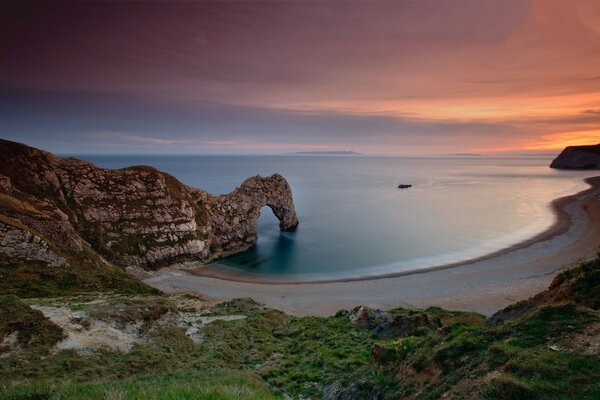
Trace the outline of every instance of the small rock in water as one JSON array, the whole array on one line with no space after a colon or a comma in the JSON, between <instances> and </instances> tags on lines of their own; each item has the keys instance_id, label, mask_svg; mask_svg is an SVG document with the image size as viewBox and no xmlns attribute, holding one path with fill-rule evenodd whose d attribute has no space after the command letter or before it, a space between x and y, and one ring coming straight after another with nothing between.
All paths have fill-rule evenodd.
<instances>
[{"instance_id":1,"label":"small rock in water","mask_svg":"<svg viewBox=\"0 0 600 400\"><path fill-rule=\"evenodd\" d=\"M398 185L399 190L400 189L404 189L411 188L412 186L412 184L402 184Z\"/></svg>"}]
</instances>

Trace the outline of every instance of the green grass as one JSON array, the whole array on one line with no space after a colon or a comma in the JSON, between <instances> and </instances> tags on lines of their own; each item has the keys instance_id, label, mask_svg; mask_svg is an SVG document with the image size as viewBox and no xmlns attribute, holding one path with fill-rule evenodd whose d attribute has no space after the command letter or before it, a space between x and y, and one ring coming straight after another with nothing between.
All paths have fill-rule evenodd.
<instances>
[{"instance_id":1,"label":"green grass","mask_svg":"<svg viewBox=\"0 0 600 400\"><path fill-rule=\"evenodd\" d=\"M0 293L17 295L22 298L41 297L51 297L86 294L93 292L99 292L129 294L161 294L159 291L137 280L118 267L100 262L96 264L87 260L75 266L55 267L49 267L43 264L32 262L17 264L0 264Z\"/></svg>"},{"instance_id":2,"label":"green grass","mask_svg":"<svg viewBox=\"0 0 600 400\"><path fill-rule=\"evenodd\" d=\"M371 350L376 338L368 331L364 329L354 328L349 325L347 318L341 317L333 317L325 319L314 317L307 317L292 320L286 329L277 330L278 336L282 339L283 345L281 356L272 358L258 369L262 376L270 383L276 387L284 388L292 394L312 395L320 392L325 386L339 379L349 378L352 372L367 367L370 359Z\"/></svg>"},{"instance_id":3,"label":"green grass","mask_svg":"<svg viewBox=\"0 0 600 400\"><path fill-rule=\"evenodd\" d=\"M557 399L587 399L600 398L600 363L597 357L573 353L552 351L547 348L540 347L520 351L505 364L504 371L510 375L512 379L520 381L524 386L528 387L531 393L531 398L546 398L551 397Z\"/></svg>"},{"instance_id":4,"label":"green grass","mask_svg":"<svg viewBox=\"0 0 600 400\"><path fill-rule=\"evenodd\" d=\"M504 331L511 337L513 344L522 347L530 347L547 343L557 339L568 334L579 332L592 323L599 320L598 316L592 311L588 309L580 307L573 303L569 303L543 306L524 319L509 322L505 324Z\"/></svg>"},{"instance_id":5,"label":"green grass","mask_svg":"<svg viewBox=\"0 0 600 400\"><path fill-rule=\"evenodd\" d=\"M503 369L504 374L500 377L491 381L483 390L482 397L486 399L554 399L558 400L581 399L600 399L600 363L597 356L584 355L573 353L552 351L541 347L517 351L511 354Z\"/></svg>"},{"instance_id":6,"label":"green grass","mask_svg":"<svg viewBox=\"0 0 600 400\"><path fill-rule=\"evenodd\" d=\"M32 350L38 352L48 349L61 340L64 335L62 329L50 321L40 312L31 308L15 296L9 295L0 296L0 343L10 335L16 335L16 345L23 350ZM4 349L0 345L0 354L9 349Z\"/></svg>"},{"instance_id":7,"label":"green grass","mask_svg":"<svg viewBox=\"0 0 600 400\"><path fill-rule=\"evenodd\" d=\"M257 376L250 373L222 370L197 370L183 372L144 376L138 378L104 382L86 383L47 381L30 384L14 384L0 385L0 398L8 400L33 400L37 399L54 400L142 400L150 399L157 400L237 400L241 399L256 400L264 400L279 399Z\"/></svg>"},{"instance_id":8,"label":"green grass","mask_svg":"<svg viewBox=\"0 0 600 400\"><path fill-rule=\"evenodd\" d=\"M214 315L240 314L246 315L247 319L227 322L215 321L206 327L204 341L200 347L200 360L204 365L229 368L255 370L263 379L274 387L293 395L311 396L320 393L324 387L338 379L350 376L354 371L368 366L372 346L377 338L366 329L352 327L346 317L331 317L327 318L311 317L298 318L289 316L279 311L264 308L249 299L240 299L219 305L211 310Z\"/></svg>"},{"instance_id":9,"label":"green grass","mask_svg":"<svg viewBox=\"0 0 600 400\"><path fill-rule=\"evenodd\" d=\"M573 286L573 290L572 294L574 301L578 304L585 306L594 310L600 310L600 251L599 253L599 257L590 262L581 264L578 268L564 272L565 279L577 279Z\"/></svg>"}]
</instances>

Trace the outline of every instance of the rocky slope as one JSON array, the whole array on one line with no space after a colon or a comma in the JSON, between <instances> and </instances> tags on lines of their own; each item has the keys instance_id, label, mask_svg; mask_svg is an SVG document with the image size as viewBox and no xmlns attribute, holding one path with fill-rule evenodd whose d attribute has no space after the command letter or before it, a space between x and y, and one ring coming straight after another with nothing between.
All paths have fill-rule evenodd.
<instances>
[{"instance_id":1,"label":"rocky slope","mask_svg":"<svg viewBox=\"0 0 600 400\"><path fill-rule=\"evenodd\" d=\"M551 164L551 168L564 169L600 169L600 144L595 145L583 146L570 146L565 148L558 157L555 158Z\"/></svg>"},{"instance_id":2,"label":"rocky slope","mask_svg":"<svg viewBox=\"0 0 600 400\"><path fill-rule=\"evenodd\" d=\"M363 307L337 314L349 317L350 324L370 329L378 338L372 348L369 366L357 374L338 380L325 389L323 400L381 399L565 399L574 398L597 399L600 393L600 257L558 275L548 289L527 300L512 305L485 320L472 313L451 312L433 307L423 310L374 310ZM389 327L400 327L390 335Z\"/></svg>"},{"instance_id":3,"label":"rocky slope","mask_svg":"<svg viewBox=\"0 0 600 400\"><path fill-rule=\"evenodd\" d=\"M401 399L427 400L440 399L581 399L598 400L600 392L600 257L558 275L549 288L528 300L514 304L488 319L474 313L444 310L440 308L379 310L362 307L341 311L331 317L294 317L263 306L249 299L238 299L216 305L212 299L191 295L164 296L93 294L75 297L23 299L0 295L0 399L134 399L145 398L244 399L253 398L248 391L259 381L265 393L256 399L390 400ZM226 397L221 388L208 389L207 376L251 376ZM176 391L169 396L161 394L165 391Z\"/></svg>"},{"instance_id":4,"label":"rocky slope","mask_svg":"<svg viewBox=\"0 0 600 400\"><path fill-rule=\"evenodd\" d=\"M49 268L63 268L82 263L113 263L122 267L138 267L150 269L178 261L193 260L205 262L247 249L256 238L256 225L262 206L269 206L278 219L282 230L294 229L298 223L289 185L283 177L276 174L269 177L256 176L248 179L228 195L215 196L183 184L174 177L150 167L140 166L114 170L100 168L91 163L73 158L63 159L52 154L14 142L0 140L0 265L19 265L31 263Z\"/></svg>"}]
</instances>

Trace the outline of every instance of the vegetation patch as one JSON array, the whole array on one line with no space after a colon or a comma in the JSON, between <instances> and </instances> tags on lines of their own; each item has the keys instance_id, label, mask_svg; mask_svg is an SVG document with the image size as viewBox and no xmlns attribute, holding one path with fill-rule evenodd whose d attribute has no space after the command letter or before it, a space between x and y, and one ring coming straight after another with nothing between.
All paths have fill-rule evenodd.
<instances>
[{"instance_id":1,"label":"vegetation patch","mask_svg":"<svg viewBox=\"0 0 600 400\"><path fill-rule=\"evenodd\" d=\"M20 349L40 351L48 349L64 338L63 330L44 317L40 311L34 310L15 296L9 295L0 296L0 354L15 348Z\"/></svg>"},{"instance_id":2,"label":"vegetation patch","mask_svg":"<svg viewBox=\"0 0 600 400\"><path fill-rule=\"evenodd\" d=\"M18 384L0 385L0 398L8 400L36 400L40 399L49 400L119 400L123 399L138 400L152 399L157 400L237 400L241 399L256 400L269 400L282 398L273 394L269 388L254 374L236 371L220 370L191 370L191 371L153 375L124 380L86 383L46 381L27 384Z\"/></svg>"},{"instance_id":3,"label":"vegetation patch","mask_svg":"<svg viewBox=\"0 0 600 400\"><path fill-rule=\"evenodd\" d=\"M96 319L129 323L141 322L145 324L147 328L151 327L153 323L161 317L168 313L178 313L177 304L165 297L153 296L137 297L112 297L101 303L93 303L84 305L80 308L88 313L90 318Z\"/></svg>"},{"instance_id":4,"label":"vegetation patch","mask_svg":"<svg viewBox=\"0 0 600 400\"><path fill-rule=\"evenodd\" d=\"M22 298L39 297L52 297L85 294L92 292L100 292L130 294L161 294L158 290L147 285L134 278L118 267L104 263L95 264L87 262L83 262L75 266L65 267L49 267L43 263L30 262L17 264L0 264L0 293L17 295Z\"/></svg>"}]
</instances>

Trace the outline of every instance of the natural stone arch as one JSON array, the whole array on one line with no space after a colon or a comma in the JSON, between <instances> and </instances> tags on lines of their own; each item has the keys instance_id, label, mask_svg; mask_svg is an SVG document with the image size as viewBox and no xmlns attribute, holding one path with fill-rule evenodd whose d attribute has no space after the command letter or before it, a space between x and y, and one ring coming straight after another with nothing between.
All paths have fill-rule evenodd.
<instances>
[{"instance_id":1,"label":"natural stone arch","mask_svg":"<svg viewBox=\"0 0 600 400\"><path fill-rule=\"evenodd\" d=\"M291 230L297 227L298 221L293 201L291 189L287 181L280 174L273 174L271 177L265 177L257 176L249 178L243 182L241 186L227 196L234 201L240 200L243 205L249 204L251 208L257 208L257 218L262 207L267 206L272 210L274 215L280 222L279 226L282 231Z\"/></svg>"},{"instance_id":2,"label":"natural stone arch","mask_svg":"<svg viewBox=\"0 0 600 400\"><path fill-rule=\"evenodd\" d=\"M256 224L262 207L268 205L278 219L281 230L293 230L298 224L290 187L284 178L277 174L267 177L255 176L244 181L240 187L226 195L214 196L205 191L184 185L174 177L151 167L141 166L118 169L105 169L88 162L72 158L65 159L25 145L0 139L0 194L16 199L0 206L0 215L7 224L20 230L19 237L37 237L20 252L28 257L38 253L36 248L44 245L71 266L87 261L94 263L101 259L90 251L96 252L104 259L124 267L138 267L150 269L180 261L198 261L204 263L245 250L251 246L256 237ZM8 261L19 261L17 256L0 249L0 258L5 255ZM8 232L0 233L0 239L5 238ZM52 260L44 258L43 262L50 265ZM31 261L39 261L36 256Z\"/></svg>"},{"instance_id":3,"label":"natural stone arch","mask_svg":"<svg viewBox=\"0 0 600 400\"><path fill-rule=\"evenodd\" d=\"M269 207L279 222L279 226L282 231L294 230L299 225L293 201L291 189L285 178L278 174L268 177L257 176L249 178L239 187L229 194L218 197L218 201L215 207L210 212L214 217L212 227L213 237L211 243L211 252L220 253L225 256L237 252L242 248L249 248L257 238L257 225L261 210L265 206Z\"/></svg>"}]
</instances>

